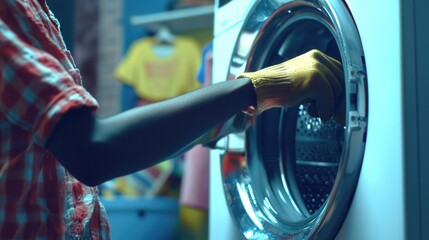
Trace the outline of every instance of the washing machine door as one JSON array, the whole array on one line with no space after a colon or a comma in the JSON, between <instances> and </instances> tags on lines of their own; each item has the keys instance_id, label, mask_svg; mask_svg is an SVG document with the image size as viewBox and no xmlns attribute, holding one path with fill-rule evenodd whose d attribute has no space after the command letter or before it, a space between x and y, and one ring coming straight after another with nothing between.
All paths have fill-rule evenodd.
<instances>
[{"instance_id":1,"label":"washing machine door","mask_svg":"<svg viewBox=\"0 0 429 240\"><path fill-rule=\"evenodd\" d=\"M229 79L245 71L254 71L289 59L313 49L318 49L342 62L345 80L346 117L346 126L341 126L333 120L325 122L308 114L306 104L290 108L281 108L271 109L258 116L254 125L244 132L242 152L226 152L222 162L222 174L228 207L237 227L246 239L333 239L341 226L351 203L357 183L363 158L365 143L367 115L367 104L365 64L364 55L358 32L346 3L340 0L299 1L275 0L263 0L255 3L245 20L234 50L229 69Z\"/></svg>"}]
</instances>

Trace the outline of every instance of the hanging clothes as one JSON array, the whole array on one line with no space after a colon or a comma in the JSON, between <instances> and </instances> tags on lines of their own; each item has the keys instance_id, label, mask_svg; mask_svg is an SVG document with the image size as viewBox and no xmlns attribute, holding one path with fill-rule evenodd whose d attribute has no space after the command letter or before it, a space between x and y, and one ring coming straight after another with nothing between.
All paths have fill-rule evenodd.
<instances>
[{"instance_id":1,"label":"hanging clothes","mask_svg":"<svg viewBox=\"0 0 429 240\"><path fill-rule=\"evenodd\" d=\"M165 100L191 91L202 87L195 76L198 70L200 63L200 49L198 44L194 39L183 36L177 36L171 44L172 51L165 53L166 46L161 46L154 37L146 37L133 43L123 60L120 63L115 71L115 77L124 83L133 87L138 97L147 101L154 102Z\"/></svg>"}]
</instances>

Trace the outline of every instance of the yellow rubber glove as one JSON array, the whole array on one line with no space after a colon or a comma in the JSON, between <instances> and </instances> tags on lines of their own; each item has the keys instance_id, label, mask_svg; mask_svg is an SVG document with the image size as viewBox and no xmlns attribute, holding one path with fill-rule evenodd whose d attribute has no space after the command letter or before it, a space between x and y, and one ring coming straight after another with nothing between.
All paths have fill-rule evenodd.
<instances>
[{"instance_id":1,"label":"yellow rubber glove","mask_svg":"<svg viewBox=\"0 0 429 240\"><path fill-rule=\"evenodd\" d=\"M279 64L275 65L253 72L247 72L239 75L237 78L249 78L254 85L257 98L257 104L256 113L258 114L270 108L284 106L289 107L304 103L311 103L309 109L309 114L315 117L320 117L323 121L327 121L332 115L339 123L344 124L344 114L345 110L344 93L344 76L341 63L318 50L311 50L311 51Z\"/></svg>"}]
</instances>

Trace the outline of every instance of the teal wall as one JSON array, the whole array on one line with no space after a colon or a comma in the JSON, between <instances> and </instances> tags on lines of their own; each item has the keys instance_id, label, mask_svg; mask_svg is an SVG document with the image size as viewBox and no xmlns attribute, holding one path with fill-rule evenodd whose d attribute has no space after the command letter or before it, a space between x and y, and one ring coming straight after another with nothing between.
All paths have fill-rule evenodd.
<instances>
[{"instance_id":1,"label":"teal wall","mask_svg":"<svg viewBox=\"0 0 429 240\"><path fill-rule=\"evenodd\" d=\"M139 26L132 26L129 21L130 17L134 15L139 15L155 13L164 11L168 8L168 4L172 1L170 0L155 0L157 1L149 0L123 0L123 17L122 21L124 29L124 52L127 50L131 43L137 39L149 34L143 27Z\"/></svg>"},{"instance_id":2,"label":"teal wall","mask_svg":"<svg viewBox=\"0 0 429 240\"><path fill-rule=\"evenodd\" d=\"M57 18L59 20L63 37L68 49L73 52L74 25L74 12L75 14L74 0L62 0L58 1L52 0L47 0L48 5L51 10Z\"/></svg>"}]
</instances>

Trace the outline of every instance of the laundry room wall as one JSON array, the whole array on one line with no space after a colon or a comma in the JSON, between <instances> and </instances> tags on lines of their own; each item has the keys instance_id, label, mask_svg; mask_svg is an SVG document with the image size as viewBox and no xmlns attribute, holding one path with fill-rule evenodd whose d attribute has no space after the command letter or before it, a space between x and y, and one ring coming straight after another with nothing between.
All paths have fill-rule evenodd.
<instances>
[{"instance_id":1,"label":"laundry room wall","mask_svg":"<svg viewBox=\"0 0 429 240\"><path fill-rule=\"evenodd\" d=\"M133 41L146 35L149 32L144 27L131 24L130 19L131 16L141 15L145 15L149 14L162 12L166 10L168 6L169 0L146 1L136 0L123 0L123 15L121 21L123 28L123 40L124 38L123 51L125 52Z\"/></svg>"},{"instance_id":2,"label":"laundry room wall","mask_svg":"<svg viewBox=\"0 0 429 240\"><path fill-rule=\"evenodd\" d=\"M113 70L120 60L122 55L123 43L123 30L122 21L124 0L99 0L98 15L99 22L98 27L97 66L97 86L95 96L101 106L97 114L101 117L107 117L115 114L120 111L120 84L113 76Z\"/></svg>"},{"instance_id":3,"label":"laundry room wall","mask_svg":"<svg viewBox=\"0 0 429 240\"><path fill-rule=\"evenodd\" d=\"M89 2L84 0L67 0L61 1L47 0L48 5L59 21L63 37L68 49L71 51L77 65L81 72L83 79L83 83L86 88L98 101L100 108L97 114L101 117L105 117L110 116L120 111L120 85L117 80L113 78L112 71L119 61L122 55L123 49L123 28L122 23L123 9L122 7L124 0L102 0Z\"/></svg>"},{"instance_id":4,"label":"laundry room wall","mask_svg":"<svg viewBox=\"0 0 429 240\"><path fill-rule=\"evenodd\" d=\"M63 35L64 40L70 51L73 51L74 31L74 12L75 14L74 0L67 0L59 1L51 0L47 0L47 2L52 12L54 12L61 24L62 35Z\"/></svg>"}]
</instances>

